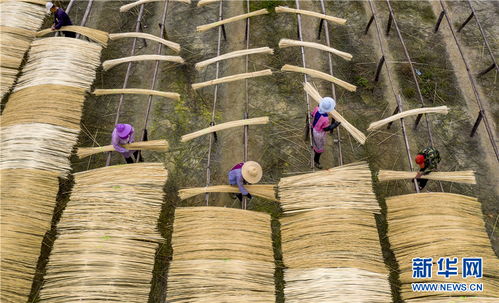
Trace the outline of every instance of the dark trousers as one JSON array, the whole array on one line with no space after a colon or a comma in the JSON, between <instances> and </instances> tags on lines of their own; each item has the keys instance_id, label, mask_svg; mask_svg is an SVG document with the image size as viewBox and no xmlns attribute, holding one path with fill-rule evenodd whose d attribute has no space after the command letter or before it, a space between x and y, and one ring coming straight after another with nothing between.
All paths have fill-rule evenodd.
<instances>
[{"instance_id":1,"label":"dark trousers","mask_svg":"<svg viewBox=\"0 0 499 303\"><path fill-rule=\"evenodd\" d=\"M136 160L139 156L139 154L140 150L139 152L138 150L133 153L134 158L132 158L132 157L125 158L125 159L128 164L135 163L134 159L135 158ZM144 160L141 154L140 157L140 158L138 162L144 162Z\"/></svg>"},{"instance_id":2,"label":"dark trousers","mask_svg":"<svg viewBox=\"0 0 499 303\"><path fill-rule=\"evenodd\" d=\"M75 32L63 31L63 33L65 37L76 38L76 34Z\"/></svg>"},{"instance_id":3,"label":"dark trousers","mask_svg":"<svg viewBox=\"0 0 499 303\"><path fill-rule=\"evenodd\" d=\"M416 179L420 190L422 190L426 185L428 181L428 179Z\"/></svg>"},{"instance_id":4,"label":"dark trousers","mask_svg":"<svg viewBox=\"0 0 499 303\"><path fill-rule=\"evenodd\" d=\"M314 153L314 162L319 164L320 162L320 158L322 153L318 153L314 151L315 155Z\"/></svg>"}]
</instances>

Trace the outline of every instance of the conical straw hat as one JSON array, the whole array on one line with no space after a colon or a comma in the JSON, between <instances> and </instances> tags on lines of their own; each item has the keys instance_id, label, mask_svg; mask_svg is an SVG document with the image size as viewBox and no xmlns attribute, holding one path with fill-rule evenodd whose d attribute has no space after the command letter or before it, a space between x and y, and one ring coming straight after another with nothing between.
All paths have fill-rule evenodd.
<instances>
[{"instance_id":1,"label":"conical straw hat","mask_svg":"<svg viewBox=\"0 0 499 303\"><path fill-rule=\"evenodd\" d=\"M242 168L242 175L245 180L250 183L258 183L260 180L263 174L261 166L256 162L254 161L247 161L249 162L245 162Z\"/></svg>"}]
</instances>

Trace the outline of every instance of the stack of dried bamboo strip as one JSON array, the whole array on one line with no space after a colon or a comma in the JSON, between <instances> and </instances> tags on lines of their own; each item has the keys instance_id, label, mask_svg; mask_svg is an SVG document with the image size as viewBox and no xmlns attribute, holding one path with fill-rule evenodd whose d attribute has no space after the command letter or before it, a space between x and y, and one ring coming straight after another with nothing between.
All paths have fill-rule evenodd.
<instances>
[{"instance_id":1,"label":"stack of dried bamboo strip","mask_svg":"<svg viewBox=\"0 0 499 303\"><path fill-rule=\"evenodd\" d=\"M333 168L331 169L308 174L294 176L281 179L278 186L281 205L285 214L307 211L318 209L340 208L349 209L357 209L375 213L379 213L380 209L372 189L371 173L366 162L359 162Z\"/></svg>"},{"instance_id":2,"label":"stack of dried bamboo strip","mask_svg":"<svg viewBox=\"0 0 499 303\"><path fill-rule=\"evenodd\" d=\"M268 47L260 47L262 48L257 48L240 50L232 52L202 61L195 64L195 69L200 70L205 67L213 63L220 61L238 57L246 55L264 53L269 54L273 54L273 49L272 49Z\"/></svg>"},{"instance_id":3,"label":"stack of dried bamboo strip","mask_svg":"<svg viewBox=\"0 0 499 303\"><path fill-rule=\"evenodd\" d=\"M272 71L269 69L265 69L267 70L262 70L254 72L242 73L234 75L224 77L199 83L195 83L191 85L194 90L205 87L218 84L231 82L250 78L272 75Z\"/></svg>"},{"instance_id":4,"label":"stack of dried bamboo strip","mask_svg":"<svg viewBox=\"0 0 499 303\"><path fill-rule=\"evenodd\" d=\"M422 193L390 197L386 199L387 206L388 236L400 268L401 296L407 302L430 302L434 298L442 296L449 296L478 295L484 298L499 298L499 261L492 250L490 242L484 227L480 202L475 198L456 194L442 193ZM483 292L476 293L464 292L412 292L411 283L422 282L422 279L412 279L412 258L433 258L433 274L431 279L424 279L424 282L443 283L483 283ZM465 281L462 277L462 257L482 257L484 266L482 278L468 277ZM459 264L459 275L447 278L436 274L438 268L436 263L440 257L458 258ZM421 300L411 300L418 298ZM488 302L483 300L478 302Z\"/></svg>"},{"instance_id":5,"label":"stack of dried bamboo strip","mask_svg":"<svg viewBox=\"0 0 499 303\"><path fill-rule=\"evenodd\" d=\"M223 185L217 185L219 186L200 187L183 189L179 190L179 196L181 200L182 200L201 194L211 192L238 193L240 192L237 186ZM257 184L255 185L245 185L245 187L252 195L261 197L270 200L274 201L278 201L275 197L275 190L274 192L275 185L269 184Z\"/></svg>"},{"instance_id":6,"label":"stack of dried bamboo strip","mask_svg":"<svg viewBox=\"0 0 499 303\"><path fill-rule=\"evenodd\" d=\"M345 128L360 144L365 144L367 138L361 131L356 128L351 124L341 115L335 110L334 110L328 114L337 121L341 122L341 126ZM321 103L320 102L322 98L318 92L309 82L304 83L304 88L305 92L311 96L317 103Z\"/></svg>"},{"instance_id":7,"label":"stack of dried bamboo strip","mask_svg":"<svg viewBox=\"0 0 499 303\"><path fill-rule=\"evenodd\" d=\"M37 32L36 35L37 37L41 37L46 35L55 31L65 31L74 32L85 36L92 40L96 41L104 47L106 47L109 39L109 34L106 32L91 28L88 27L71 25L72 26L64 26L59 29L55 30L48 28Z\"/></svg>"},{"instance_id":8,"label":"stack of dried bamboo strip","mask_svg":"<svg viewBox=\"0 0 499 303\"><path fill-rule=\"evenodd\" d=\"M178 63L183 64L184 62L183 58L179 56L159 55L135 55L137 56L132 56L115 59L107 60L102 63L103 69L106 71L117 65L124 63L130 62L143 61L162 61Z\"/></svg>"},{"instance_id":9,"label":"stack of dried bamboo strip","mask_svg":"<svg viewBox=\"0 0 499 303\"><path fill-rule=\"evenodd\" d=\"M161 38L150 34L138 32L129 32L125 33L115 33L109 34L109 39L114 40L125 38L139 38L146 39L158 42L170 48L176 52L180 52L181 49L180 44L170 41Z\"/></svg>"},{"instance_id":10,"label":"stack of dried bamboo strip","mask_svg":"<svg viewBox=\"0 0 499 303\"><path fill-rule=\"evenodd\" d=\"M134 7L147 3L154 2L162 2L166 0L139 0L128 4L124 5L120 7L120 12L125 12L133 8ZM172 0L175 1L189 4L192 2L189 0Z\"/></svg>"},{"instance_id":11,"label":"stack of dried bamboo strip","mask_svg":"<svg viewBox=\"0 0 499 303\"><path fill-rule=\"evenodd\" d=\"M0 169L0 210L0 216L1 226L0 231L1 243L0 247L1 267L0 302L27 302L30 292L40 252L42 240L46 232L50 229L53 209L55 205L56 196L59 189L58 172L19 168L13 169Z\"/></svg>"},{"instance_id":12,"label":"stack of dried bamboo strip","mask_svg":"<svg viewBox=\"0 0 499 303\"><path fill-rule=\"evenodd\" d=\"M283 71L288 71L295 72L304 73L314 78L317 78L325 80L333 83L344 88L349 91L353 92L356 91L356 86L323 72L308 68L300 67L292 65L286 64L280 69Z\"/></svg>"},{"instance_id":13,"label":"stack of dried bamboo strip","mask_svg":"<svg viewBox=\"0 0 499 303\"><path fill-rule=\"evenodd\" d=\"M196 29L199 32L201 32L226 24L241 20L260 15L268 14L270 12L266 9L261 9L259 10L244 14L228 18L208 24L197 26Z\"/></svg>"},{"instance_id":14,"label":"stack of dried bamboo strip","mask_svg":"<svg viewBox=\"0 0 499 303\"><path fill-rule=\"evenodd\" d=\"M144 150L166 152L168 149L168 142L165 140L152 140L148 141L136 142L128 144L124 144L123 147L130 150ZM85 148L81 147L77 149L77 154L80 159L87 157L91 155L103 152L109 152L114 150L114 148L111 144L106 146Z\"/></svg>"},{"instance_id":15,"label":"stack of dried bamboo strip","mask_svg":"<svg viewBox=\"0 0 499 303\"><path fill-rule=\"evenodd\" d=\"M279 186L279 194L285 217L280 219L283 257L285 268L284 277L286 285L284 290L286 302L306 303L331 302L331 298L335 298L335 302L391 302L391 292L379 242L379 237L373 213L379 213L380 209L372 189L371 174L366 163L354 163L329 170L281 179Z\"/></svg>"},{"instance_id":16,"label":"stack of dried bamboo strip","mask_svg":"<svg viewBox=\"0 0 499 303\"><path fill-rule=\"evenodd\" d=\"M198 137L214 132L227 129L229 128L238 127L246 125L254 125L267 124L269 121L269 117L256 117L258 118L247 119L232 121L220 124L213 126L182 136L181 142L186 142Z\"/></svg>"},{"instance_id":17,"label":"stack of dried bamboo strip","mask_svg":"<svg viewBox=\"0 0 499 303\"><path fill-rule=\"evenodd\" d=\"M168 274L167 302L187 302L191 303L202 302L275 302L274 271L274 260L271 237L270 216L267 214L237 209L214 207L191 207L187 208L176 208L172 239L173 257Z\"/></svg>"},{"instance_id":18,"label":"stack of dried bamboo strip","mask_svg":"<svg viewBox=\"0 0 499 303\"><path fill-rule=\"evenodd\" d=\"M440 172L433 172L429 174L420 176L424 179L445 181L463 183L472 184L476 184L475 172L470 170L468 171ZM380 182L386 181L408 179L414 179L416 175L416 172L397 171L387 170L380 170L378 176Z\"/></svg>"},{"instance_id":19,"label":"stack of dried bamboo strip","mask_svg":"<svg viewBox=\"0 0 499 303\"><path fill-rule=\"evenodd\" d=\"M95 70L99 66L101 47L96 44L75 39L62 37L41 39L33 42L23 73L2 115L0 146L0 163L2 202L2 221L1 246L2 266L0 302L27 302L43 238L49 229L59 187L58 176L65 176L70 170L69 156L78 136L82 106L85 96L85 91L89 89L95 77ZM55 48L61 52L53 52Z\"/></svg>"},{"instance_id":20,"label":"stack of dried bamboo strip","mask_svg":"<svg viewBox=\"0 0 499 303\"><path fill-rule=\"evenodd\" d=\"M374 122L369 125L368 132L373 130L378 129L383 126L399 119L411 116L422 114L435 113L447 115L448 111L448 106L440 106L438 107L430 107L414 109L405 111L386 118L382 120Z\"/></svg>"},{"instance_id":21,"label":"stack of dried bamboo strip","mask_svg":"<svg viewBox=\"0 0 499 303\"><path fill-rule=\"evenodd\" d=\"M92 92L93 94L97 96L115 94L135 94L150 95L159 96L172 99L179 101L180 99L180 94L172 92L166 92L154 90L144 89L131 88L128 88L124 89L97 89Z\"/></svg>"},{"instance_id":22,"label":"stack of dried bamboo strip","mask_svg":"<svg viewBox=\"0 0 499 303\"><path fill-rule=\"evenodd\" d=\"M75 174L75 184L69 201L58 225L58 235L49 259L43 287L40 293L40 302L110 301L143 303L147 301L149 295L155 256L158 244L162 239L156 228L163 200L163 187L167 178L167 172L161 163L142 163L123 166L111 166Z\"/></svg>"},{"instance_id":23,"label":"stack of dried bamboo strip","mask_svg":"<svg viewBox=\"0 0 499 303\"><path fill-rule=\"evenodd\" d=\"M281 39L279 42L279 46L280 48L284 48L294 46L300 46L313 48L329 52L338 56L348 61L350 61L351 60L353 56L351 54L337 50L319 43L300 41L301 40Z\"/></svg>"},{"instance_id":24,"label":"stack of dried bamboo strip","mask_svg":"<svg viewBox=\"0 0 499 303\"><path fill-rule=\"evenodd\" d=\"M41 26L46 13L44 6L37 4L18 1L2 1L0 4L0 93L0 100L12 87L18 74L18 70L25 54L34 38L36 32Z\"/></svg>"}]
</instances>

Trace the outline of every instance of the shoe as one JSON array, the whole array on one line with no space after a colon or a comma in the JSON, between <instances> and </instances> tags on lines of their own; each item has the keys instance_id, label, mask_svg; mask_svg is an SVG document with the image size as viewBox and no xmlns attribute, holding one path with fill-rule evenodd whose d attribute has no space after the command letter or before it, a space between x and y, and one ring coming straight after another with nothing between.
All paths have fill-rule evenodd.
<instances>
[{"instance_id":1,"label":"shoe","mask_svg":"<svg viewBox=\"0 0 499 303\"><path fill-rule=\"evenodd\" d=\"M342 123L337 121L332 124L332 129L334 129L340 125Z\"/></svg>"},{"instance_id":2,"label":"shoe","mask_svg":"<svg viewBox=\"0 0 499 303\"><path fill-rule=\"evenodd\" d=\"M323 169L323 167L319 164L321 163L315 162L314 161L314 166L318 169Z\"/></svg>"}]
</instances>

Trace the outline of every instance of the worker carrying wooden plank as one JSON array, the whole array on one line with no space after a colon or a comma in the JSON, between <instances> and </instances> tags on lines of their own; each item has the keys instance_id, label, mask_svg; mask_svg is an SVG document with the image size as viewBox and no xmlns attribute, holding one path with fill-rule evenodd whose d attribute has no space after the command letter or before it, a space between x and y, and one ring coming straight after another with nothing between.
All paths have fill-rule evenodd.
<instances>
[{"instance_id":1,"label":"worker carrying wooden plank","mask_svg":"<svg viewBox=\"0 0 499 303\"><path fill-rule=\"evenodd\" d=\"M311 114L311 123L310 127L312 128L312 147L315 153L314 158L314 164L316 168L321 169L323 168L320 164L320 155L324 152L324 148L326 141L326 137L327 131L332 131L342 123L338 122L332 119L333 124L329 122L328 113L334 111L336 103L334 99L330 97L324 97L319 104L314 110Z\"/></svg>"},{"instance_id":2,"label":"worker carrying wooden plank","mask_svg":"<svg viewBox=\"0 0 499 303\"><path fill-rule=\"evenodd\" d=\"M235 195L242 203L243 196L245 196L249 199L253 198L248 191L244 186L246 184L251 184L258 183L262 177L263 173L260 164L254 161L249 161L245 162L241 162L232 167L228 174L229 184L232 185L238 185L240 193Z\"/></svg>"}]
</instances>

